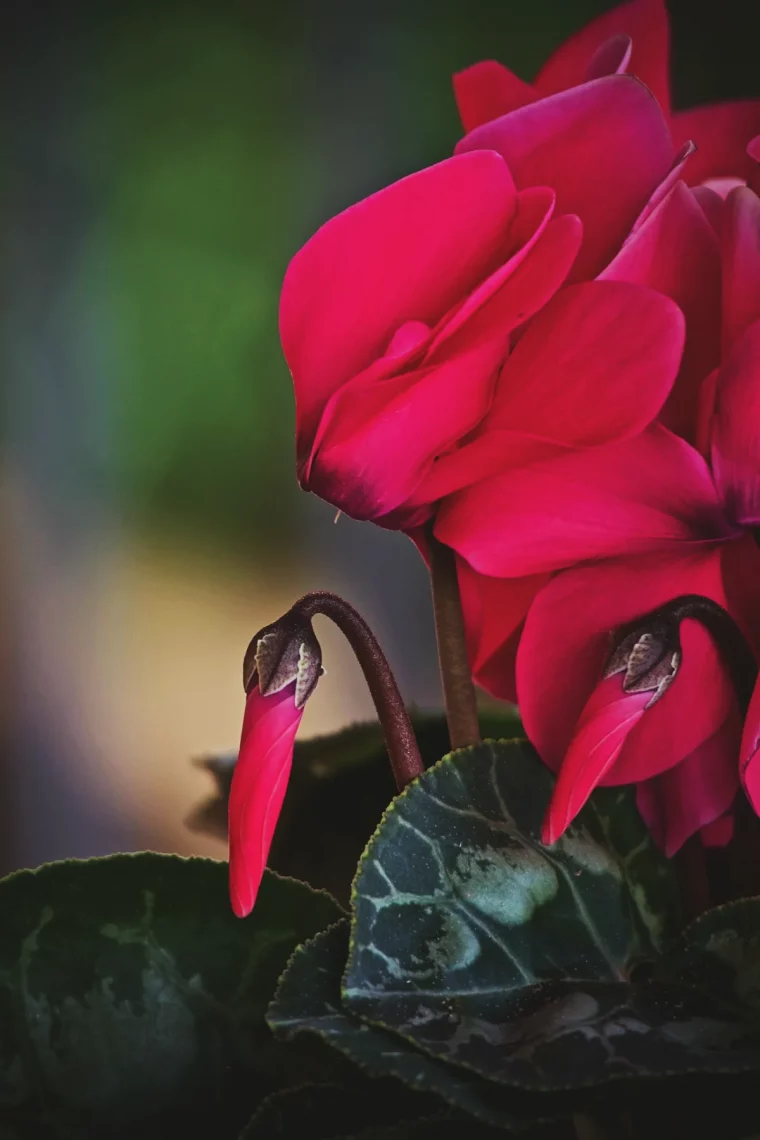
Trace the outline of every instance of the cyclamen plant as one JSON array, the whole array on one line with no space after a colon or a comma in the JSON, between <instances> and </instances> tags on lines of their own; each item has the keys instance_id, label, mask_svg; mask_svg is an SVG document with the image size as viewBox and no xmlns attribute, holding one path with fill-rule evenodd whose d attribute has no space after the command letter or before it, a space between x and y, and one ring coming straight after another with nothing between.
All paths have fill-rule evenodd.
<instances>
[{"instance_id":1,"label":"cyclamen plant","mask_svg":"<svg viewBox=\"0 0 760 1140\"><path fill-rule=\"evenodd\" d=\"M310 593L252 639L244 664L245 712L238 754L204 761L218 788L189 824L229 836L229 864L144 853L20 871L0 883L0 1133L9 1140L85 1137L486 1137L518 1132L544 1140L747 1138L760 1130L755 1091L760 1058L760 388L760 102L670 111L667 14L662 0L629 0L571 37L528 85L495 61L476 64L453 79L465 134L452 157L380 191L327 222L292 260L282 288L280 334L296 392L298 480L350 516L408 534L430 570L446 718L408 713L379 642L356 610L332 593ZM352 646L376 704L378 722L312 741L295 741L305 704L323 673L313 620L334 620ZM505 701L502 712L478 712L475 684Z\"/></svg>"}]
</instances>

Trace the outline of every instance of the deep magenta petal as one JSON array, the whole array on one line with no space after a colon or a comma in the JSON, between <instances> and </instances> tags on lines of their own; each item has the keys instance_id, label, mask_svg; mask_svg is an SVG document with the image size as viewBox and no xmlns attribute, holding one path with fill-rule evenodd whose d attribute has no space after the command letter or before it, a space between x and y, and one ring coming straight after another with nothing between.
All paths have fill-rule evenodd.
<instances>
[{"instance_id":1,"label":"deep magenta petal","mask_svg":"<svg viewBox=\"0 0 760 1140\"><path fill-rule=\"evenodd\" d=\"M432 326L504 261L503 251L518 199L506 162L493 152L482 151L448 160L404 178L355 205L324 224L291 261L283 286L280 305L280 335L295 387L300 455L307 453L322 410L330 395L385 353L398 329L411 319Z\"/></svg>"},{"instance_id":2,"label":"deep magenta petal","mask_svg":"<svg viewBox=\"0 0 760 1140\"><path fill-rule=\"evenodd\" d=\"M741 781L747 796L756 814L760 815L760 679L755 685L753 694L745 720L741 742L739 768Z\"/></svg>"},{"instance_id":3,"label":"deep magenta petal","mask_svg":"<svg viewBox=\"0 0 760 1140\"><path fill-rule=\"evenodd\" d=\"M748 527L760 527L760 391L760 320L756 320L734 344L719 372L716 385L714 410L711 421L711 457L714 476L729 515L737 524Z\"/></svg>"},{"instance_id":4,"label":"deep magenta petal","mask_svg":"<svg viewBox=\"0 0 760 1140\"><path fill-rule=\"evenodd\" d=\"M464 130L468 132L489 121L535 100L537 96L532 87L520 79L505 66L495 61L488 60L477 63L453 75L453 85L457 107Z\"/></svg>"},{"instance_id":5,"label":"deep magenta petal","mask_svg":"<svg viewBox=\"0 0 760 1140\"><path fill-rule=\"evenodd\" d=\"M728 351L760 316L760 197L747 187L739 187L729 194L724 204L722 234L723 276L723 339L724 351Z\"/></svg>"},{"instance_id":6,"label":"deep magenta petal","mask_svg":"<svg viewBox=\"0 0 760 1140\"><path fill-rule=\"evenodd\" d=\"M673 857L692 835L707 828L704 838L709 845L722 845L730 840L732 829L730 811L739 788L739 780L736 759L741 724L735 708L715 733L678 764L657 777L640 784L637 789L638 808L657 844L668 857ZM720 827L712 827L720 821Z\"/></svg>"},{"instance_id":7,"label":"deep magenta petal","mask_svg":"<svg viewBox=\"0 0 760 1140\"><path fill-rule=\"evenodd\" d=\"M663 0L628 0L596 18L563 43L548 60L537 76L535 86L541 95L549 94L580 83L587 77L590 63L600 48L606 47L611 38L626 37L631 40L631 56L626 62L627 70L648 86L667 114L670 106L668 71L669 29L667 12Z\"/></svg>"},{"instance_id":8,"label":"deep magenta petal","mask_svg":"<svg viewBox=\"0 0 760 1140\"><path fill-rule=\"evenodd\" d=\"M697 152L689 163L686 173L687 182L693 185L712 179L731 177L746 181L752 176L752 161L746 150L751 139L760 132L760 100L738 100L738 101L713 104L677 112L672 117L673 138L676 146L690 139L697 144Z\"/></svg>"},{"instance_id":9,"label":"deep magenta petal","mask_svg":"<svg viewBox=\"0 0 760 1140\"><path fill-rule=\"evenodd\" d=\"M572 451L542 462L504 472L453 495L439 507L435 533L481 573L507 578L554 571L584 561L659 550L664 555L734 535L735 531L728 525L704 460L692 447L657 425L633 439L601 447Z\"/></svg>"},{"instance_id":10,"label":"deep magenta petal","mask_svg":"<svg viewBox=\"0 0 760 1140\"><path fill-rule=\"evenodd\" d=\"M600 280L633 282L651 287L674 301L686 318L686 343L677 379L662 412L661 421L678 434L692 442L696 436L697 406L700 386L706 375L719 363L720 353L721 257L718 239L703 211L682 182L677 182L626 243L618 254L600 276Z\"/></svg>"},{"instance_id":11,"label":"deep magenta petal","mask_svg":"<svg viewBox=\"0 0 760 1140\"><path fill-rule=\"evenodd\" d=\"M600 682L594 689L579 718L571 743L561 763L557 781L542 830L542 842L552 844L561 836L584 805L591 793L613 768L631 732L645 714L646 707L651 699L652 693L624 693L622 685L622 676L616 675Z\"/></svg>"},{"instance_id":12,"label":"deep magenta petal","mask_svg":"<svg viewBox=\"0 0 760 1140\"><path fill-rule=\"evenodd\" d=\"M291 768L295 736L304 710L295 706L295 683L274 694L264 697L256 685L247 696L238 761L234 770L229 799L229 884L232 907L237 917L245 917L253 908L268 857L273 836L284 798Z\"/></svg>"},{"instance_id":13,"label":"deep magenta petal","mask_svg":"<svg viewBox=\"0 0 760 1140\"><path fill-rule=\"evenodd\" d=\"M646 202L671 169L674 154L667 123L656 101L645 87L629 76L615 75L586 83L528 105L485 124L468 134L457 146L457 154L483 149L495 150L504 157L519 189L540 185L552 187L557 197L557 212L576 214L584 224L584 242L573 272L573 279L582 280L599 272L619 248Z\"/></svg>"}]
</instances>

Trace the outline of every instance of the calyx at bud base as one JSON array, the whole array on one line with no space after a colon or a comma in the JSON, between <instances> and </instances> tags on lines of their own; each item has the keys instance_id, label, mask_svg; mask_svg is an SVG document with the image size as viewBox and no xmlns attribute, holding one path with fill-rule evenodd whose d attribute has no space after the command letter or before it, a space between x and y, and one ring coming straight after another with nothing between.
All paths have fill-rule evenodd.
<instances>
[{"instance_id":1,"label":"calyx at bud base","mask_svg":"<svg viewBox=\"0 0 760 1140\"><path fill-rule=\"evenodd\" d=\"M294 608L279 621L263 628L252 639L246 652L243 665L243 682L246 693L257 680L260 692L265 696L275 694L295 681L294 699L296 708L302 708L315 688L319 678L323 673L321 649L309 620L300 618Z\"/></svg>"}]
</instances>

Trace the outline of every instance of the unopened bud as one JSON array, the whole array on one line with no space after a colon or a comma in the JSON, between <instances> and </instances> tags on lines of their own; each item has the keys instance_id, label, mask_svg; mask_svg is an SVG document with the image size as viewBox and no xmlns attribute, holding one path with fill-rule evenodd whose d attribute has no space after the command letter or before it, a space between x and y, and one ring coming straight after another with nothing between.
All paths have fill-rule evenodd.
<instances>
[{"instance_id":1,"label":"unopened bud","mask_svg":"<svg viewBox=\"0 0 760 1140\"><path fill-rule=\"evenodd\" d=\"M313 691L323 671L321 649L309 620L290 611L276 622L260 630L251 641L245 655L243 667L243 683L247 693L256 682L262 695L270 695L278 692L295 682L295 706L301 708Z\"/></svg>"}]
</instances>

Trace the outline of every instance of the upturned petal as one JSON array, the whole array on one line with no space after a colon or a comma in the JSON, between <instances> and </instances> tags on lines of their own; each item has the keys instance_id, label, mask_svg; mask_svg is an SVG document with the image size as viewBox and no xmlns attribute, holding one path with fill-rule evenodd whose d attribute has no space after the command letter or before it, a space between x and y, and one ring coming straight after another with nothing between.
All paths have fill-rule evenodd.
<instances>
[{"instance_id":1,"label":"upturned petal","mask_svg":"<svg viewBox=\"0 0 760 1140\"><path fill-rule=\"evenodd\" d=\"M517 208L517 196L508 167L498 155L487 151L452 158L394 183L329 220L292 259L284 281L280 307L280 334L295 386L300 456L308 452L322 409L333 392L386 353L397 331L412 320L431 327L503 262L510 224Z\"/></svg>"},{"instance_id":2,"label":"upturned petal","mask_svg":"<svg viewBox=\"0 0 760 1140\"><path fill-rule=\"evenodd\" d=\"M295 693L296 683L292 683L272 695L264 696L255 683L247 696L238 761L234 770L229 800L229 884L232 907L237 917L245 917L252 910L267 861L274 832L284 798L291 769L295 736L304 710L296 706Z\"/></svg>"},{"instance_id":3,"label":"upturned petal","mask_svg":"<svg viewBox=\"0 0 760 1140\"><path fill-rule=\"evenodd\" d=\"M584 243L573 270L573 279L585 279L598 273L617 250L655 188L667 176L675 156L667 124L655 99L642 84L629 76L617 75L590 82L525 106L471 131L457 146L457 154L490 148L504 156L518 188L545 184L556 192L558 212L576 214L584 225Z\"/></svg>"},{"instance_id":4,"label":"upturned petal","mask_svg":"<svg viewBox=\"0 0 760 1140\"><path fill-rule=\"evenodd\" d=\"M483 124L535 100L538 96L532 87L520 79L504 65L495 61L487 60L475 64L453 75L453 85L457 107L464 130L468 132Z\"/></svg>"},{"instance_id":5,"label":"upturned petal","mask_svg":"<svg viewBox=\"0 0 760 1140\"><path fill-rule=\"evenodd\" d=\"M736 532L728 524L704 460L692 447L657 425L633 439L600 447L571 452L495 476L452 496L439 507L435 531L441 541L454 548L480 573L506 577L517 577L553 571L581 561L656 551L669 552L732 536Z\"/></svg>"},{"instance_id":6,"label":"upturned petal","mask_svg":"<svg viewBox=\"0 0 760 1140\"><path fill-rule=\"evenodd\" d=\"M480 423L491 403L499 366L508 352L511 331L538 310L563 283L580 243L580 222L569 216L552 219L553 195L544 188L521 192L512 235L517 251L434 329L417 365L396 376L379 376L383 360L345 385L326 402L308 461L302 472L302 483L355 518L377 518L391 513L412 498L415 505L432 501L419 486L432 469L432 463Z\"/></svg>"},{"instance_id":7,"label":"upturned petal","mask_svg":"<svg viewBox=\"0 0 760 1140\"><path fill-rule=\"evenodd\" d=\"M668 71L669 39L669 26L667 12L663 0L629 0L596 18L564 42L554 53L540 71L535 81L535 88L542 95L547 95L581 83L589 76L590 63L601 49L606 48L610 40L619 41L622 36L631 40L631 56L626 62L626 69L649 87L667 114L670 106Z\"/></svg>"},{"instance_id":8,"label":"upturned petal","mask_svg":"<svg viewBox=\"0 0 760 1140\"><path fill-rule=\"evenodd\" d=\"M752 161L746 151L751 139L760 132L760 100L738 100L738 101L713 104L677 112L672 117L673 139L676 147L687 140L693 140L698 148L687 168L686 177L691 186L711 179L734 178L745 181L752 175Z\"/></svg>"},{"instance_id":9,"label":"upturned petal","mask_svg":"<svg viewBox=\"0 0 760 1140\"><path fill-rule=\"evenodd\" d=\"M669 393L678 368L683 341L684 319L675 305L659 294L639 286L616 282L593 282L562 289L531 322L502 368L490 410L471 440L439 459L415 499L424 494L431 502L505 470L547 459L569 447L601 444L636 435L656 417Z\"/></svg>"},{"instance_id":10,"label":"upturned petal","mask_svg":"<svg viewBox=\"0 0 760 1140\"><path fill-rule=\"evenodd\" d=\"M739 187L729 194L724 203L722 235L723 281L723 346L726 353L754 321L760 320L760 197L747 187Z\"/></svg>"},{"instance_id":11,"label":"upturned petal","mask_svg":"<svg viewBox=\"0 0 760 1140\"><path fill-rule=\"evenodd\" d=\"M718 238L699 205L683 182L678 181L649 215L600 275L600 280L633 282L651 287L673 300L686 318L686 342L678 376L661 415L662 423L691 442L696 438L696 410L700 385L710 370L717 366L720 356L721 259Z\"/></svg>"}]
</instances>

